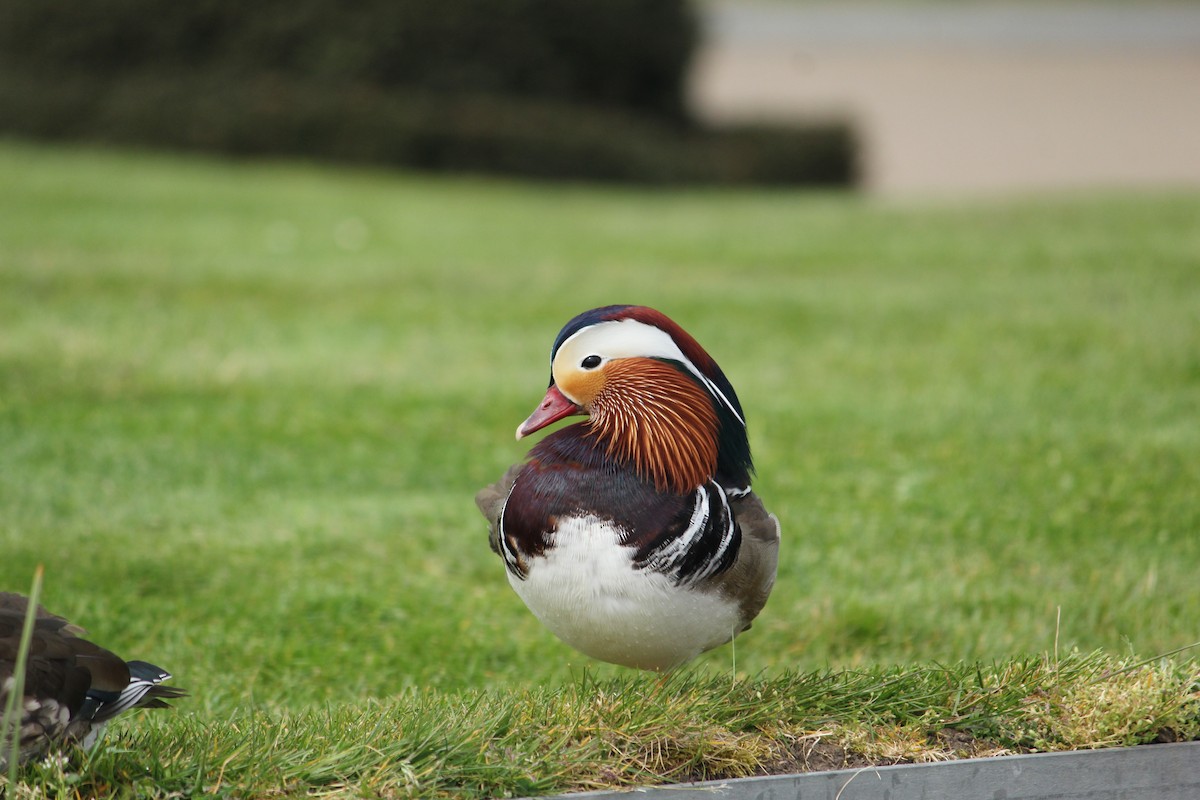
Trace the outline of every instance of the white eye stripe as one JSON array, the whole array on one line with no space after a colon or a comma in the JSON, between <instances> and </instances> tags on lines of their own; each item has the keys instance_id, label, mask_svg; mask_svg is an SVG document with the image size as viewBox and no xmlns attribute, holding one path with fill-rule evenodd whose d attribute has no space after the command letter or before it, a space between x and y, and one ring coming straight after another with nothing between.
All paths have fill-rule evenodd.
<instances>
[{"instance_id":1,"label":"white eye stripe","mask_svg":"<svg viewBox=\"0 0 1200 800\"><path fill-rule=\"evenodd\" d=\"M584 352L583 344L587 343L586 353L603 353L609 359L641 356L670 358L682 361L688 361L674 341L667 333L656 327L631 319L601 322L579 330L563 341L556 356L555 361L564 353Z\"/></svg>"},{"instance_id":2,"label":"white eye stripe","mask_svg":"<svg viewBox=\"0 0 1200 800\"><path fill-rule=\"evenodd\" d=\"M701 372L691 360L687 358L670 335L659 328L633 319L623 319L603 322L581 329L562 342L552 362L552 371L558 368L560 364L581 364L581 357L601 352L605 360L632 357L662 358L681 362L708 389L713 396L717 397L744 427L744 419L732 402L716 384Z\"/></svg>"}]
</instances>

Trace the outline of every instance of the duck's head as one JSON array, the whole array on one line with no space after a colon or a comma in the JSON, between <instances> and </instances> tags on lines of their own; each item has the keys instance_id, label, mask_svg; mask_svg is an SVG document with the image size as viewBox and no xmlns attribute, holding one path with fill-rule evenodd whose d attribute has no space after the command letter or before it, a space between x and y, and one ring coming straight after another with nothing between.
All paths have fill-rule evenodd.
<instances>
[{"instance_id":1,"label":"duck's head","mask_svg":"<svg viewBox=\"0 0 1200 800\"><path fill-rule=\"evenodd\" d=\"M551 352L551 380L543 401L516 430L518 440L570 415L587 414L586 432L605 441L611 456L632 466L662 490L686 492L714 478L731 491L749 488L752 463L743 412L735 391L715 361L696 340L663 313L644 306L617 305L593 309L574 317L558 334Z\"/></svg>"}]
</instances>

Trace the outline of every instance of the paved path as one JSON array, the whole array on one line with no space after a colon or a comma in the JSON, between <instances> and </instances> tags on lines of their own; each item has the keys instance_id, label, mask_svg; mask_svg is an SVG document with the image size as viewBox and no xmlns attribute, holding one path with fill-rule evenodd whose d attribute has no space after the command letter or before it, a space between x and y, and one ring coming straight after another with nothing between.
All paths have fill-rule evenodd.
<instances>
[{"instance_id":1,"label":"paved path","mask_svg":"<svg viewBox=\"0 0 1200 800\"><path fill-rule=\"evenodd\" d=\"M709 8L708 42L699 55L693 77L692 97L699 114L712 120L779 119L831 116L852 117L862 134L867 187L881 194L954 194L1106 186L1200 186L1200 5L1148 6L1144 4L951 4L867 7L854 5L762 4L741 0L722 0Z\"/></svg>"}]
</instances>

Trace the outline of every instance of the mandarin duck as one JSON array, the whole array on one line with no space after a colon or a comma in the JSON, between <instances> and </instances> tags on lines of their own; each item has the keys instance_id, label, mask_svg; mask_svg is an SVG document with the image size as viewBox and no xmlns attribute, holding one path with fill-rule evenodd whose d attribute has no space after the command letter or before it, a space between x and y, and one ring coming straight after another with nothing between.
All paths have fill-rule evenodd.
<instances>
[{"instance_id":1,"label":"mandarin duck","mask_svg":"<svg viewBox=\"0 0 1200 800\"><path fill-rule=\"evenodd\" d=\"M160 668L142 661L127 661L81 637L84 630L38 606L27 657L19 723L19 759L22 763L63 745L92 746L108 721L128 709L167 707L166 700L186 695L182 689L160 684L173 676ZM0 592L0 714L16 684L14 673L29 600L24 595ZM4 733L0 730L0 766L6 763L11 751L11 742L2 741Z\"/></svg>"},{"instance_id":2,"label":"mandarin duck","mask_svg":"<svg viewBox=\"0 0 1200 800\"><path fill-rule=\"evenodd\" d=\"M503 559L509 583L535 616L560 639L590 657L623 666L665 672L746 631L765 603L775 581L780 525L751 491L752 460L741 403L721 369L696 340L663 313L647 307L622 305L597 308L578 315L561 329L551 349L551 378L543 400L515 432L518 440L564 418L581 414L588 418L548 434L495 484L478 492L475 502L488 521L491 547Z\"/></svg>"}]
</instances>

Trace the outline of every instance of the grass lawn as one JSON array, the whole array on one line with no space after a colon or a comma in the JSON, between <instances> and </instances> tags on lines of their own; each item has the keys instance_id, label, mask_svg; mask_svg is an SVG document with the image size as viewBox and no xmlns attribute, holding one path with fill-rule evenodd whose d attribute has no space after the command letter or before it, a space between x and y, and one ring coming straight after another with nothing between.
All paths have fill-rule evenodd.
<instances>
[{"instance_id":1,"label":"grass lawn","mask_svg":"<svg viewBox=\"0 0 1200 800\"><path fill-rule=\"evenodd\" d=\"M898 206L832 194L557 187L37 147L4 142L0 157L0 589L26 591L37 563L46 565L44 602L119 653L165 665L194 694L174 711L135 714L90 755L25 770L33 793L301 795L312 789L370 796L507 794L754 772L817 740L871 759L941 757L932 735L951 727L997 747L1081 747L1200 735L1196 651L1154 658L1200 640L1200 193L1148 193ZM709 348L737 388L748 414L760 494L782 520L784 539L776 592L751 632L660 686L655 677L588 662L546 633L510 590L471 497L526 452L512 432L544 392L551 339L574 312L609 302L639 302L663 309Z\"/></svg>"}]
</instances>

